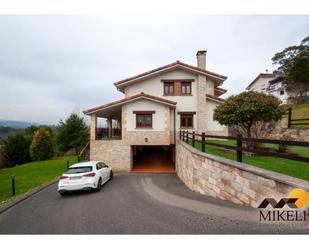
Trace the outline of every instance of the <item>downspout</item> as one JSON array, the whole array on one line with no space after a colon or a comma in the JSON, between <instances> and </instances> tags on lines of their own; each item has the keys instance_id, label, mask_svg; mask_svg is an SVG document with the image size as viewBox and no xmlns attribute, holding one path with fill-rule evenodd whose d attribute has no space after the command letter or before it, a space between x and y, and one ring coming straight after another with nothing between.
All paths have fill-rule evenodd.
<instances>
[{"instance_id":1,"label":"downspout","mask_svg":"<svg viewBox=\"0 0 309 249\"><path fill-rule=\"evenodd\" d=\"M175 119L176 115L176 106L174 109L174 147L173 160L175 164L176 154L176 117Z\"/></svg>"},{"instance_id":2,"label":"downspout","mask_svg":"<svg viewBox=\"0 0 309 249\"><path fill-rule=\"evenodd\" d=\"M175 121L176 113L176 108L174 108L174 145L176 145L176 119Z\"/></svg>"}]
</instances>

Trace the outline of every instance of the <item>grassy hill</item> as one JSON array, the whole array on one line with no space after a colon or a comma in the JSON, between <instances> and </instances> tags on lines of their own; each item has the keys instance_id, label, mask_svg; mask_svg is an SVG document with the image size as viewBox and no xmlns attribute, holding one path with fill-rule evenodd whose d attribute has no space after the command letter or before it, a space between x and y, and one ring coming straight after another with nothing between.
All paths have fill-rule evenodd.
<instances>
[{"instance_id":1,"label":"grassy hill","mask_svg":"<svg viewBox=\"0 0 309 249\"><path fill-rule=\"evenodd\" d=\"M11 168L0 169L0 206L7 200L11 198L12 194L11 181L11 176L14 175L15 177L16 191L16 196L20 195L40 186L45 183L49 182L61 175L67 168L67 161L69 160L70 164L77 163L77 156L68 156L64 157L55 157L50 160L42 161L37 161L28 163L18 166Z\"/></svg>"},{"instance_id":2,"label":"grassy hill","mask_svg":"<svg viewBox=\"0 0 309 249\"><path fill-rule=\"evenodd\" d=\"M295 104L285 105L286 110L287 109L290 107L292 108L292 119L296 119L309 118L309 100L306 101L299 104ZM293 125L292 128L298 128L305 129L309 129L309 125ZM296 121L292 123L309 123L309 119L308 121Z\"/></svg>"}]
</instances>

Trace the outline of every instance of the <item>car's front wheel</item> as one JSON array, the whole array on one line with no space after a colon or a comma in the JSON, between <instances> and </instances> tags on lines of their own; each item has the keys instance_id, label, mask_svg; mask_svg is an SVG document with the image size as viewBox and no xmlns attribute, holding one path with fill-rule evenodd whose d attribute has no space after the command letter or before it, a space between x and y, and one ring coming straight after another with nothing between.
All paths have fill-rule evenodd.
<instances>
[{"instance_id":1,"label":"car's front wheel","mask_svg":"<svg viewBox=\"0 0 309 249\"><path fill-rule=\"evenodd\" d=\"M100 177L99 180L97 184L97 191L100 191L102 186L102 180Z\"/></svg>"}]
</instances>

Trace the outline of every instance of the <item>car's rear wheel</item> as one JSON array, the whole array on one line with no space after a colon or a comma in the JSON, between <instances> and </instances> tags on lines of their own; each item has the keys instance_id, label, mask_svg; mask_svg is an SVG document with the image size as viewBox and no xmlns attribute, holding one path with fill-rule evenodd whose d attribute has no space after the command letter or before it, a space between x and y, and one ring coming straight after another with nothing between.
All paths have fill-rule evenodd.
<instances>
[{"instance_id":1,"label":"car's rear wheel","mask_svg":"<svg viewBox=\"0 0 309 249\"><path fill-rule=\"evenodd\" d=\"M102 186L102 180L100 177L97 185L97 191L100 191Z\"/></svg>"},{"instance_id":2,"label":"car's rear wheel","mask_svg":"<svg viewBox=\"0 0 309 249\"><path fill-rule=\"evenodd\" d=\"M111 180L113 177L113 171L111 169L110 174L109 180Z\"/></svg>"}]
</instances>

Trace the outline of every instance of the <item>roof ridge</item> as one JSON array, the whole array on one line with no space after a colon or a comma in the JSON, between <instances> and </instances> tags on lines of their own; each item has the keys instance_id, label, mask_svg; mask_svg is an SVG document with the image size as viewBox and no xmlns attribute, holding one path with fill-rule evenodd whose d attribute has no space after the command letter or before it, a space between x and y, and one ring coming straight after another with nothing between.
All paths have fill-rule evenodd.
<instances>
[{"instance_id":1,"label":"roof ridge","mask_svg":"<svg viewBox=\"0 0 309 249\"><path fill-rule=\"evenodd\" d=\"M221 75L208 70L205 70L195 66L182 62L179 60L176 61L157 68L156 68L134 76L115 82L114 85L116 86L118 85L126 82L132 80L145 76L152 73L157 72L170 67L177 65L181 65L192 69L198 71L217 77L224 79L224 80L227 79L227 76Z\"/></svg>"}]
</instances>

